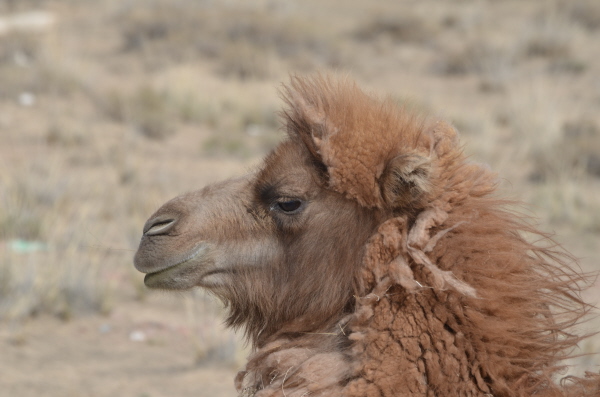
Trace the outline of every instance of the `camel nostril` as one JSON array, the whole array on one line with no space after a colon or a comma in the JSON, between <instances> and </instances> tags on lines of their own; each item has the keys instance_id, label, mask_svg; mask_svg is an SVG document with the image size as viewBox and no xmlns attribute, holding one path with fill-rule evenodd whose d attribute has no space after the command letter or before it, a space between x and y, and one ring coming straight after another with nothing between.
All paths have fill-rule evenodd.
<instances>
[{"instance_id":1,"label":"camel nostril","mask_svg":"<svg viewBox=\"0 0 600 397\"><path fill-rule=\"evenodd\" d=\"M149 220L146 224L142 233L146 236L158 235L165 234L170 231L175 224L177 220L172 217L159 216L159 217Z\"/></svg>"}]
</instances>

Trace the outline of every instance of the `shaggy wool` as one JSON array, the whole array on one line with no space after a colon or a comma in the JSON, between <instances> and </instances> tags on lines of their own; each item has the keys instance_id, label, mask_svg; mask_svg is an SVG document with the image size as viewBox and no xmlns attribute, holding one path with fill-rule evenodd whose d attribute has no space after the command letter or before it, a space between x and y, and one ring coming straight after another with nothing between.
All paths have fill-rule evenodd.
<instances>
[{"instance_id":1,"label":"shaggy wool","mask_svg":"<svg viewBox=\"0 0 600 397\"><path fill-rule=\"evenodd\" d=\"M357 279L352 313L341 314L335 326L320 333L291 336L275 335L252 354L245 369L239 373L235 383L240 396L266 397L341 396L349 397L440 396L600 396L600 377L591 374L585 379L569 379L568 385L556 383L561 361L581 339L570 332L588 308L578 296L583 279L569 265L573 260L546 236L509 209L510 203L493 196L498 177L484 165L469 162L462 152L456 130L446 122L417 115L397 106L393 101L368 95L346 80L318 76L311 79L294 78L283 94L289 106L284 115L291 139L300 142L327 167L328 188L383 214L381 223L364 248L362 266ZM400 164L395 174L403 180L409 193L399 198L386 187L390 164ZM542 241L532 245L523 235L537 235Z\"/></svg>"}]
</instances>

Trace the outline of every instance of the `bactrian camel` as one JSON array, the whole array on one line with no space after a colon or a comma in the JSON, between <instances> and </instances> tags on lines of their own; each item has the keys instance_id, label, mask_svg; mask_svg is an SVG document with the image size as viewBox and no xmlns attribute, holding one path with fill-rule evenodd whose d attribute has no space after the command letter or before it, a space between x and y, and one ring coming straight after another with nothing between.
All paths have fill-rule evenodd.
<instances>
[{"instance_id":1,"label":"bactrian camel","mask_svg":"<svg viewBox=\"0 0 600 397\"><path fill-rule=\"evenodd\" d=\"M510 209L509 203L494 194L499 178L485 166L468 160L462 152L456 129L443 120L419 114L397 105L394 101L367 94L346 78L317 76L295 77L282 90L285 107L282 114L288 137L268 155L259 171L176 197L162 206L146 223L135 261L148 287L178 290L201 286L222 300L228 307L227 325L243 330L253 349L246 366L234 381L240 396L266 397L337 396L353 397L432 396L600 396L600 381L597 375L557 382L561 362L581 338L571 332L589 307L578 298L583 277L573 270L571 257ZM523 235L539 237L534 245Z\"/></svg>"}]
</instances>

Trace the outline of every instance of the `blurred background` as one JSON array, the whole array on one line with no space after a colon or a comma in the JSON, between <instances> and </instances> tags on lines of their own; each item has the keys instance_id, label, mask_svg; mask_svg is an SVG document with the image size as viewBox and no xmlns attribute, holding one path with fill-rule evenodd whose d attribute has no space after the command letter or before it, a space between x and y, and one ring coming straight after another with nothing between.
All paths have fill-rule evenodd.
<instances>
[{"instance_id":1,"label":"blurred background","mask_svg":"<svg viewBox=\"0 0 600 397\"><path fill-rule=\"evenodd\" d=\"M290 74L304 74L317 70L347 73L369 91L391 95L400 103L447 118L460 130L466 152L475 160L489 164L503 176L502 195L525 201L546 232L557 232L557 239L579 258L584 271L599 270L600 231L600 4L597 0L417 1L266 0L262 1L135 0L0 0L0 396L234 396L233 377L248 354L243 342L222 327L222 307L200 291L174 295L148 291L131 263L146 218L167 199L211 182L248 172L283 136L276 113L281 106L277 90ZM580 353L597 353L574 360L577 372L600 369L600 337L582 342ZM600 284L597 280L584 297L595 304L600 300ZM597 318L582 328L600 330Z\"/></svg>"}]
</instances>

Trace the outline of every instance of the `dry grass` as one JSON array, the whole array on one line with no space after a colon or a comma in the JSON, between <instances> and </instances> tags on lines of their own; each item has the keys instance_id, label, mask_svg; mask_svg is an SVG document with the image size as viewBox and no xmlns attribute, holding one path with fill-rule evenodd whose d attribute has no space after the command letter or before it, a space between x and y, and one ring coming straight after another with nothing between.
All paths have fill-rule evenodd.
<instances>
[{"instance_id":1,"label":"dry grass","mask_svg":"<svg viewBox=\"0 0 600 397\"><path fill-rule=\"evenodd\" d=\"M597 1L591 0L577 0L573 1L565 1L562 5L564 11L574 22L579 24L589 30L594 31L600 29L600 5Z\"/></svg>"},{"instance_id":2,"label":"dry grass","mask_svg":"<svg viewBox=\"0 0 600 397\"><path fill-rule=\"evenodd\" d=\"M232 330L225 329L222 320L225 315L225 310L222 304L209 295L205 291L197 289L184 297L185 306L189 327L195 331L191 336L192 343L195 350L194 356L196 365L214 364L215 362L237 366L242 365L249 351L248 346L244 346Z\"/></svg>"},{"instance_id":3,"label":"dry grass","mask_svg":"<svg viewBox=\"0 0 600 397\"><path fill-rule=\"evenodd\" d=\"M504 86L508 77L508 73L515 65L515 55L508 50L494 45L480 39L475 39L475 41L466 43L461 47L457 49L450 49L434 63L433 68L436 72L452 76L458 76L472 74L476 74L487 79L487 83L489 87L493 87Z\"/></svg>"},{"instance_id":4,"label":"dry grass","mask_svg":"<svg viewBox=\"0 0 600 397\"><path fill-rule=\"evenodd\" d=\"M525 33L523 48L524 55L530 57L542 57L552 59L559 59L571 56L574 34L572 26L562 13L548 12L544 10L534 17L533 22L529 28Z\"/></svg>"},{"instance_id":5,"label":"dry grass","mask_svg":"<svg viewBox=\"0 0 600 397\"><path fill-rule=\"evenodd\" d=\"M136 89L133 93L127 96L117 91L112 91L108 92L102 102L103 107L106 115L115 121L132 125L139 133L148 138L161 140L166 138L175 132L174 125L177 109L175 109L167 92L156 90L153 86L143 85Z\"/></svg>"},{"instance_id":6,"label":"dry grass","mask_svg":"<svg viewBox=\"0 0 600 397\"><path fill-rule=\"evenodd\" d=\"M288 12L284 6L268 10L247 4L213 7L201 3L182 0L174 1L159 0L151 2L134 2L116 15L116 24L122 35L121 51L133 54L151 68L163 68L173 63L188 62L203 59L212 61L215 73L223 76L243 79L265 79L273 75L273 64L282 62L290 69L336 65L338 54L334 39L327 31L327 26L322 26L316 31L311 20Z\"/></svg>"},{"instance_id":7,"label":"dry grass","mask_svg":"<svg viewBox=\"0 0 600 397\"><path fill-rule=\"evenodd\" d=\"M68 181L57 179L52 170L29 170L30 176L25 179L3 173L3 193L0 198L2 205L0 213L0 233L3 243L0 250L2 279L0 290L2 304L0 316L11 318L20 318L46 311L67 318L78 312L106 312L110 307L110 283L105 282L99 275L103 261L107 259L107 254L85 245L75 232L81 225L81 216L86 216L86 207L79 207L76 214L69 209L73 204L69 191L72 187Z\"/></svg>"},{"instance_id":8,"label":"dry grass","mask_svg":"<svg viewBox=\"0 0 600 397\"><path fill-rule=\"evenodd\" d=\"M404 13L400 15L379 14L371 17L353 32L353 36L357 39L363 41L386 40L390 41L394 44L427 44L439 33L441 26L428 19L413 13Z\"/></svg>"},{"instance_id":9,"label":"dry grass","mask_svg":"<svg viewBox=\"0 0 600 397\"><path fill-rule=\"evenodd\" d=\"M572 176L600 178L600 126L593 120L580 119L566 122L562 125L560 136L550 146L533 152L533 168L530 178L535 182L542 182L554 179L567 179Z\"/></svg>"}]
</instances>

